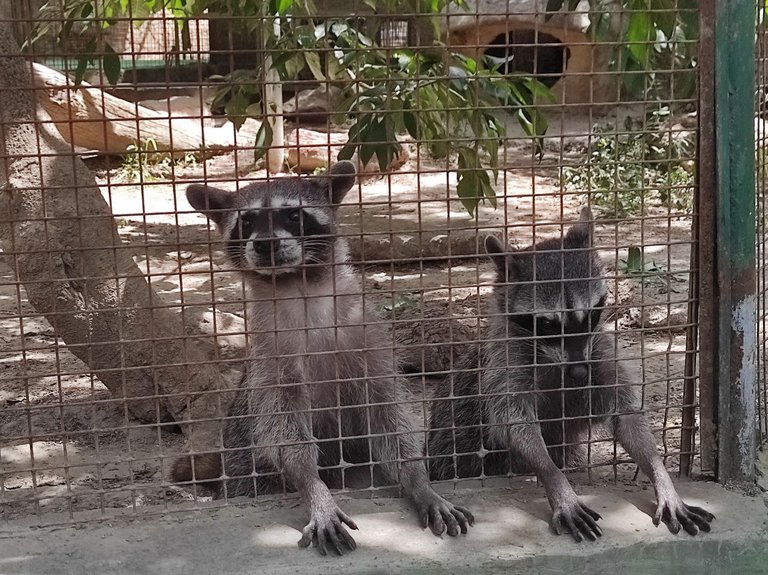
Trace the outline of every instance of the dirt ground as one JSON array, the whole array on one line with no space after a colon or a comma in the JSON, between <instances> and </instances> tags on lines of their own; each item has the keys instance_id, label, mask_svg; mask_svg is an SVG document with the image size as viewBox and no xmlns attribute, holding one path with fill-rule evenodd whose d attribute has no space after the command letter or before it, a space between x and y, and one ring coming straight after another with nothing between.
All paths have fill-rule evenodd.
<instances>
[{"instance_id":1,"label":"dirt ground","mask_svg":"<svg viewBox=\"0 0 768 575\"><path fill-rule=\"evenodd\" d=\"M10 519L51 512L74 517L98 509L107 514L131 513L148 506L194 505L194 495L167 483L168 467L184 442L177 428L137 424L80 361L71 354L46 321L35 314L7 264L0 265L0 519ZM342 230L349 235L365 279L365 292L386 318L397 320L397 335L410 372L447 365L451 357L444 346L420 346L422 318L434 321L426 336L430 343L458 341L454 351L460 354L463 342L474 337L493 276L489 262L477 254L484 234L507 227L512 244L526 244L534 228L537 239L561 233L561 220L574 220L585 197L563 195L555 163L580 156L578 143L559 146L552 162L532 163L529 149L523 146L509 151L507 168L499 182L500 206L481 208L475 221L445 191L451 185L442 166L415 156L393 177L364 180L357 200L366 203L363 211L352 205L342 208ZM661 206L649 205L643 219L599 223L595 241L605 259L611 292L611 329L616 329L622 350L636 366L637 381L643 382L644 403L671 470L677 467L680 431L690 244L690 216L671 214ZM120 183L119 171L96 163L94 169L118 221L121 238L136 248L135 261L150 274L152 285L167 302L210 311L215 297L217 311L236 325L243 319L243 288L238 276L222 270L220 246L208 247L208 230L204 218L191 212L182 192L187 182L206 177L232 187L237 175L247 171L232 153L202 164L176 169L171 180L144 184ZM631 246L643 246L663 272L643 280L627 277L621 263ZM594 451L592 479L632 481L634 466L612 466L613 444ZM221 337L220 359L229 377L237 378L244 349L243 337ZM435 382L412 377L412 388L428 395Z\"/></svg>"}]
</instances>

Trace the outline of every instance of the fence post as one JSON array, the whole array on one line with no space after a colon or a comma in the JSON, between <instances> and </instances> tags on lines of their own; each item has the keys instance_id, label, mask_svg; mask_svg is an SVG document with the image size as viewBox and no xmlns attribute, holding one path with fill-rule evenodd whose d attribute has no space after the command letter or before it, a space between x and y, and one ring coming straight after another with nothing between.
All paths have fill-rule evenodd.
<instances>
[{"instance_id":1,"label":"fence post","mask_svg":"<svg viewBox=\"0 0 768 575\"><path fill-rule=\"evenodd\" d=\"M753 481L755 477L757 360L756 303L754 102L755 69L754 58L755 0L716 0L714 8L714 130L716 179L715 183L716 287L714 291L716 346L714 374L717 433L717 476L719 481ZM699 137L709 137L705 130Z\"/></svg>"}]
</instances>

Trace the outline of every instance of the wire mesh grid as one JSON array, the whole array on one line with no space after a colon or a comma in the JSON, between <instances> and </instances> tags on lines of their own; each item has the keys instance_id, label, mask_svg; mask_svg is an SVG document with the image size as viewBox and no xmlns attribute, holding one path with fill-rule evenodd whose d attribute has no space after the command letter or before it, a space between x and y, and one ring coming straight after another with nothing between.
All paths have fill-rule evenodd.
<instances>
[{"instance_id":1,"label":"wire mesh grid","mask_svg":"<svg viewBox=\"0 0 768 575\"><path fill-rule=\"evenodd\" d=\"M695 35L682 33L686 22L697 17L696 7L682 1L660 14L674 21L673 35L626 39L620 32L638 24L640 10L616 9L602 17L576 10L549 19L538 4L517 11L482 2L471 8L449 8L439 28L461 68L427 56L434 37L429 14L373 14L367 5L325 7L313 18L246 18L225 1L209 10L210 40L185 44L196 62L219 56L227 75L172 83L169 76L111 86L114 62L52 47L54 31L28 51L39 64L61 56L68 80L42 67L22 66L33 87L4 84L0 100L17 102L21 115L1 117L5 135L33 127L37 135L4 159L16 198L3 206L0 412L0 517L46 523L211 506L209 465L222 465L227 478L213 506L245 493L282 498L295 487L281 474L307 447L317 446L322 477L332 488L375 496L393 487L392 470L412 458L435 470L447 456L446 490L468 474L486 484L524 471L512 465L483 465L509 450L471 438L497 429L476 401L465 426L454 421L458 381L475 382L465 399L483 394L481 372L506 372L505 385L482 396L519 404L532 394L509 387L511 371L548 373L558 392L550 392L553 457L567 468L595 479L631 480L636 469L622 449L583 413L572 414L555 396L564 390L570 358L571 313L581 322L578 335L601 333L609 365L617 352L633 377L606 382L615 400L629 385L641 400L636 407L647 416L668 469L689 468L696 453L695 268L691 263L695 211L696 71L685 58L696 51ZM557 247L554 280L546 269L503 283L483 246L489 234L516 248L568 237L584 205L592 208L592 241L568 253ZM559 295L538 311L550 325L534 321L529 333L509 328L519 309L492 307L492 294L533 285L532 302L553 290ZM351 150L358 178L337 210L320 200L324 167ZM186 187L203 184L229 191L249 187L246 205L208 196L197 208L219 223L224 236L187 202ZM569 267L587 252L605 262L576 304L566 296L583 277ZM315 184L298 184L265 168L277 148L294 173L320 172ZM260 102L269 83L285 95L282 114ZM121 61L134 62L148 54L129 41L119 49ZM171 479L175 460L194 453L186 479ZM170 13L152 15L163 31L180 29ZM450 433L449 444L428 442L430 426ZM497 120L497 131L475 131L467 122ZM504 359L492 369L478 360L492 349ZM99 15L74 15L85 35ZM117 17L135 39L137 14ZM276 135L283 116L285 143L263 153ZM23 116L33 98L48 115ZM556 449L585 453L585 459L562 460ZM481 89L498 89L494 100L478 96ZM288 78L268 73L265 57ZM481 461L465 474L458 461ZM595 307L602 310L602 322L589 323ZM20 23L18 15L6 15L1 25ZM318 42L311 50L305 42L308 29ZM74 86L89 71L90 87ZM516 349L539 350L525 360ZM246 58L252 62L248 70L233 69ZM587 388L570 382L569 395ZM587 373L603 369L595 357ZM168 43L150 53L166 56ZM547 243L533 257L546 259Z\"/></svg>"}]
</instances>

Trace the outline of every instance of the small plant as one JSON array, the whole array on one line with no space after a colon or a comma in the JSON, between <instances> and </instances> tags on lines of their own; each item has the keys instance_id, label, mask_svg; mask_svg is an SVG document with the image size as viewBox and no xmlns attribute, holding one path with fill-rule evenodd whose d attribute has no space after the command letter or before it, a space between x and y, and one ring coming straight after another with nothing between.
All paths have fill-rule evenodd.
<instances>
[{"instance_id":1,"label":"small plant","mask_svg":"<svg viewBox=\"0 0 768 575\"><path fill-rule=\"evenodd\" d=\"M670 292L676 292L672 284L676 282L681 282L685 281L676 274L668 272L663 265L655 261L646 259L644 252L640 247L633 246L629 248L627 258L619 260L619 271L626 277L635 280L648 287L656 287L663 291Z\"/></svg>"},{"instance_id":2,"label":"small plant","mask_svg":"<svg viewBox=\"0 0 768 575\"><path fill-rule=\"evenodd\" d=\"M147 183L169 178L173 172L174 168L191 167L197 165L197 158L195 154L189 153L182 158L174 161L170 153L158 150L156 140L149 138L137 144L132 144L127 147L119 172L119 178L126 182L143 182Z\"/></svg>"},{"instance_id":3,"label":"small plant","mask_svg":"<svg viewBox=\"0 0 768 575\"><path fill-rule=\"evenodd\" d=\"M589 149L587 158L583 163L575 166L566 166L561 169L561 182L568 192L588 194L600 217L613 218L625 218L641 214L646 206L656 203L676 212L686 214L691 212L693 207L693 164L692 159L695 155L695 141L693 132L669 128L669 109L661 106L644 122L627 118L623 130L616 130L613 125L599 126L594 129L595 138Z\"/></svg>"},{"instance_id":4,"label":"small plant","mask_svg":"<svg viewBox=\"0 0 768 575\"><path fill-rule=\"evenodd\" d=\"M391 314L395 316L417 306L418 300L409 294L398 294L393 296L392 300L389 301L380 305L380 312L386 315Z\"/></svg>"}]
</instances>

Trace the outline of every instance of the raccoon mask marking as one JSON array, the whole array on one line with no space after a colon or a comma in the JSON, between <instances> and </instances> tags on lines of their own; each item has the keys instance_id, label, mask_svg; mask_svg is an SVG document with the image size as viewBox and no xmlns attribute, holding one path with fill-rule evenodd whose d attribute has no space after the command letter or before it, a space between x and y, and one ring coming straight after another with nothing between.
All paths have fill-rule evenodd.
<instances>
[{"instance_id":1,"label":"raccoon mask marking","mask_svg":"<svg viewBox=\"0 0 768 575\"><path fill-rule=\"evenodd\" d=\"M585 209L580 216L579 222L572 226L562 238L549 239L516 251L508 252L498 239L491 236L486 239L485 245L497 268L497 283L504 285L505 289L497 291L497 312L508 316L508 337L529 342L531 349L530 364L565 364L565 381L581 385L589 376L590 345L601 328L601 321L607 293L601 262L591 249L590 212Z\"/></svg>"},{"instance_id":2,"label":"raccoon mask marking","mask_svg":"<svg viewBox=\"0 0 768 575\"><path fill-rule=\"evenodd\" d=\"M234 192L224 190L204 184L190 185L187 189L187 197L191 205L214 221L226 243L226 253L231 262L239 269L263 276L321 275L334 260L336 239L335 210L355 182L355 166L347 161L333 165L328 176L298 179L294 178L252 183Z\"/></svg>"}]
</instances>

